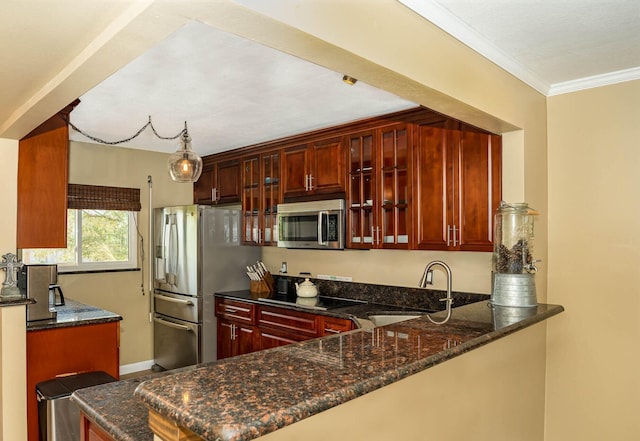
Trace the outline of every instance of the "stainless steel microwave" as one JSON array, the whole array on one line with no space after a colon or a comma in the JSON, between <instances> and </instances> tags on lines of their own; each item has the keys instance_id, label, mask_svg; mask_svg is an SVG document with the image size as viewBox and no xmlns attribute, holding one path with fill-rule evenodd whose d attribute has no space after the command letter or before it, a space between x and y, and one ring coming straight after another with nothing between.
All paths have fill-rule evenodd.
<instances>
[{"instance_id":1,"label":"stainless steel microwave","mask_svg":"<svg viewBox=\"0 0 640 441\"><path fill-rule=\"evenodd\" d=\"M278 247L317 249L344 249L345 243L345 200L341 199L278 204Z\"/></svg>"}]
</instances>

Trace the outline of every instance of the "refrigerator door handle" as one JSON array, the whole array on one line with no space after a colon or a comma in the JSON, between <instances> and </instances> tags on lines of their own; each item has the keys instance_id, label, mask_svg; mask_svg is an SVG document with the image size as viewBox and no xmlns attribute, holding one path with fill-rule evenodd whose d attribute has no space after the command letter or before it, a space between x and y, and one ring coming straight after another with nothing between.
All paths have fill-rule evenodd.
<instances>
[{"instance_id":1,"label":"refrigerator door handle","mask_svg":"<svg viewBox=\"0 0 640 441\"><path fill-rule=\"evenodd\" d=\"M194 306L194 303L190 300L177 299L172 297L162 295L158 294L154 294L154 298L169 302L181 304L189 306Z\"/></svg>"},{"instance_id":2,"label":"refrigerator door handle","mask_svg":"<svg viewBox=\"0 0 640 441\"><path fill-rule=\"evenodd\" d=\"M162 325L163 325L177 329L182 330L189 332L191 332L191 329L187 326L179 324L164 320L154 317L154 321Z\"/></svg>"}]
</instances>

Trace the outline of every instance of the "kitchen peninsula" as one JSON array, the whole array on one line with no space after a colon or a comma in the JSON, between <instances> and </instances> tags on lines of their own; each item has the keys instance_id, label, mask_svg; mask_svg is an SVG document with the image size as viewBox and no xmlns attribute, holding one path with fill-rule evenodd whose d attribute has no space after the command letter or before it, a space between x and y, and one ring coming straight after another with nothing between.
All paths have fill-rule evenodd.
<instances>
[{"instance_id":1,"label":"kitchen peninsula","mask_svg":"<svg viewBox=\"0 0 640 441\"><path fill-rule=\"evenodd\" d=\"M387 417L369 413L378 422L369 429L379 432L378 423L397 433L398 426L407 426L406 418L392 418L396 411L412 400L406 392L398 393L406 385L428 397L416 410L428 416L428 405L459 417L462 422L469 417L451 408L441 407L442 397L435 384L423 382L422 375L433 370L461 369L455 362L461 360L471 366L460 379L459 388L451 388L452 397L464 394L469 381L490 385L497 379L509 386L512 381L528 381L518 375L519 363L530 363L529 350L537 357L537 348L528 347L531 332L538 333L540 328L532 326L562 312L562 306L541 304L533 308L491 308L486 300L455 308L452 320L444 325L434 325L423 317L380 327L356 330L169 372L148 379L132 380L80 390L73 397L89 420L116 441L152 440L152 430L161 440L171 441L179 439L208 440L247 440L264 436L265 440L300 439L302 429L306 439L325 439L332 436L355 436L345 432L346 428L326 420L339 414L350 420L351 430L364 430L358 413L371 411L371 399L384 408ZM485 374L482 359L478 363L474 354L489 350L496 364L493 378ZM477 398L471 391L459 408L465 408ZM510 346L517 354L503 348L502 342L510 339L519 340ZM421 420L414 421L410 425L430 433ZM501 363L504 357L515 358L515 364ZM378 438L363 434L366 439L386 439L382 431ZM517 410L519 403L508 403ZM402 413L411 414L408 407ZM479 402L477 412L483 409Z\"/></svg>"}]
</instances>

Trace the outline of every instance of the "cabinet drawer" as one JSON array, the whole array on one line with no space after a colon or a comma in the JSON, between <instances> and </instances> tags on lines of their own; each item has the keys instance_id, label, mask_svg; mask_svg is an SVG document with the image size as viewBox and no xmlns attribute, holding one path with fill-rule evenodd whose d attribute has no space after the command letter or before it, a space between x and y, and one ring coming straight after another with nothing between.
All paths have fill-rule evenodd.
<instances>
[{"instance_id":1,"label":"cabinet drawer","mask_svg":"<svg viewBox=\"0 0 640 441\"><path fill-rule=\"evenodd\" d=\"M246 302L232 300L223 298L216 298L215 305L215 313L218 317L243 323L251 324L251 325L255 324L255 310L256 308L254 304Z\"/></svg>"},{"instance_id":2,"label":"cabinet drawer","mask_svg":"<svg viewBox=\"0 0 640 441\"><path fill-rule=\"evenodd\" d=\"M326 316L320 318L322 323L321 329L322 331L321 336L331 335L352 330L353 328L353 324L351 320L344 319Z\"/></svg>"},{"instance_id":3,"label":"cabinet drawer","mask_svg":"<svg viewBox=\"0 0 640 441\"><path fill-rule=\"evenodd\" d=\"M302 312L287 310L283 308L276 308L261 306L258 309L257 318L258 326L261 328L266 327L283 331L294 337L301 334L310 337L316 337L318 334L318 316Z\"/></svg>"}]
</instances>

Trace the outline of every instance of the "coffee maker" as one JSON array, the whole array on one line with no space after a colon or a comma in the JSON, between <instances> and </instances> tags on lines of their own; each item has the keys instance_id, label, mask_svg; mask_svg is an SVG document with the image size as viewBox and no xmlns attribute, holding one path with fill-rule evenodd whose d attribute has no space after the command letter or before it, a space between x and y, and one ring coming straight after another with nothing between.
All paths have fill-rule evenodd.
<instances>
[{"instance_id":1,"label":"coffee maker","mask_svg":"<svg viewBox=\"0 0 640 441\"><path fill-rule=\"evenodd\" d=\"M36 303L28 304L26 309L27 321L47 320L56 318L57 314L55 307L56 303L55 291L50 289L52 274L57 274L57 265L43 265L25 265L18 271L18 287L22 295L27 298L34 300Z\"/></svg>"}]
</instances>

